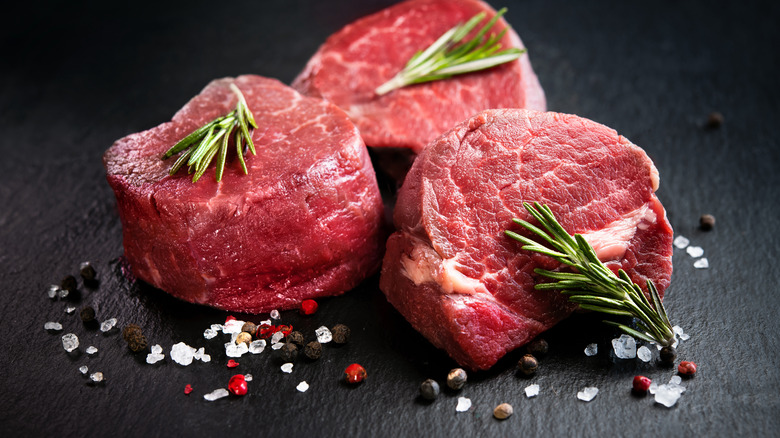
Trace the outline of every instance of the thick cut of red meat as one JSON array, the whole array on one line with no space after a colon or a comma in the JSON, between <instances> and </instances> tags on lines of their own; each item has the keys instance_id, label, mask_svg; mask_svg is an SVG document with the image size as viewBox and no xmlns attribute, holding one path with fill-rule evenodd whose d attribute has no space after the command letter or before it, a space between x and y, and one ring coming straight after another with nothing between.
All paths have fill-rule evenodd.
<instances>
[{"instance_id":1,"label":"thick cut of red meat","mask_svg":"<svg viewBox=\"0 0 780 438\"><path fill-rule=\"evenodd\" d=\"M486 109L503 108L523 108L546 110L545 96L526 54L516 61L483 71L398 89L382 96L376 96L374 90L398 73L415 53L425 49L446 31L480 12L487 12L484 23L496 13L487 3L476 0L409 0L395 5L351 23L327 39L292 85L304 94L326 98L345 110L356 124L368 146L409 148L417 152L442 133L466 118ZM510 27L501 42L504 48L525 46ZM496 33L509 26L502 17L493 28Z\"/></svg>"},{"instance_id":2,"label":"thick cut of red meat","mask_svg":"<svg viewBox=\"0 0 780 438\"><path fill-rule=\"evenodd\" d=\"M215 80L175 114L172 121L118 140L104 155L108 181L114 190L123 227L125 255L137 277L181 299L229 310L255 313L294 307L304 299L339 294L351 289L378 269L382 246L381 222L383 207L371 163L358 131L342 111L326 101L304 96L276 80L255 76ZM212 166L196 184L184 170L173 176L167 174L174 160L160 161L165 151L194 129L234 109L238 99L228 86L234 82L244 95L258 125L252 136L258 156L247 155L248 176L242 173L232 147L221 183L215 180Z\"/></svg>"},{"instance_id":3,"label":"thick cut of red meat","mask_svg":"<svg viewBox=\"0 0 780 438\"><path fill-rule=\"evenodd\" d=\"M548 257L521 250L521 244L503 235L506 228L531 236L512 223L513 216L535 222L521 205L523 201L547 203L568 233L580 233L593 245L600 259L613 269L622 268L642 286L651 278L663 294L671 278L672 232L663 208L655 194L659 182L656 168L643 150L603 125L572 115L508 109L484 111L459 124L428 146L414 163L400 191L393 218L398 231L389 238L379 285L389 300L418 331L462 365L474 369L488 369L508 351L521 346L571 313L575 309L560 292L534 290L541 278L532 271L537 267L557 269L557 263Z\"/></svg>"}]
</instances>

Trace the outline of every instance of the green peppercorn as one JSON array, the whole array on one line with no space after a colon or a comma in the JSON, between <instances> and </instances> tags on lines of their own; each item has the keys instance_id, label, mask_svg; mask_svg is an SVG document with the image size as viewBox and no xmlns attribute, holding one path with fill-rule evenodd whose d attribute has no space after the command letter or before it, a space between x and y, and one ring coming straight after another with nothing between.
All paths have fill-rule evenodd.
<instances>
[{"instance_id":1,"label":"green peppercorn","mask_svg":"<svg viewBox=\"0 0 780 438\"><path fill-rule=\"evenodd\" d=\"M322 353L322 348L321 344L317 341L313 341L306 344L304 350L304 354L307 358L312 360L316 360L320 358Z\"/></svg>"},{"instance_id":2,"label":"green peppercorn","mask_svg":"<svg viewBox=\"0 0 780 438\"><path fill-rule=\"evenodd\" d=\"M286 337L286 341L295 345L296 345L299 349L304 347L304 337L302 333L298 331L294 331L289 333Z\"/></svg>"},{"instance_id":3,"label":"green peppercorn","mask_svg":"<svg viewBox=\"0 0 780 438\"><path fill-rule=\"evenodd\" d=\"M342 324L337 324L331 329L332 337L333 342L337 344L343 344L348 342L351 332L351 331L346 325Z\"/></svg>"},{"instance_id":4,"label":"green peppercorn","mask_svg":"<svg viewBox=\"0 0 780 438\"><path fill-rule=\"evenodd\" d=\"M280 357L286 362L294 362L298 355L298 349L296 345L287 341L279 350L280 352Z\"/></svg>"},{"instance_id":5,"label":"green peppercorn","mask_svg":"<svg viewBox=\"0 0 780 438\"><path fill-rule=\"evenodd\" d=\"M251 336L255 336L256 334L257 327L254 323L250 322L245 322L241 330L242 332L246 332L250 334Z\"/></svg>"},{"instance_id":6,"label":"green peppercorn","mask_svg":"<svg viewBox=\"0 0 780 438\"><path fill-rule=\"evenodd\" d=\"M80 314L81 320L85 323L89 323L95 321L95 309L90 306L86 306L81 309Z\"/></svg>"},{"instance_id":7,"label":"green peppercorn","mask_svg":"<svg viewBox=\"0 0 780 438\"><path fill-rule=\"evenodd\" d=\"M547 354L549 347L547 341L543 338L537 338L527 345L527 352L535 356L541 357Z\"/></svg>"},{"instance_id":8,"label":"green peppercorn","mask_svg":"<svg viewBox=\"0 0 780 438\"><path fill-rule=\"evenodd\" d=\"M420 394L424 399L429 400L435 400L438 396L440 392L440 386L435 380L431 379L426 379L420 386Z\"/></svg>"},{"instance_id":9,"label":"green peppercorn","mask_svg":"<svg viewBox=\"0 0 780 438\"><path fill-rule=\"evenodd\" d=\"M673 364L676 358L676 351L674 347L670 346L666 346L661 349L659 353L659 357L662 363L666 365L670 365Z\"/></svg>"},{"instance_id":10,"label":"green peppercorn","mask_svg":"<svg viewBox=\"0 0 780 438\"><path fill-rule=\"evenodd\" d=\"M537 371L538 367L538 361L532 354L527 354L522 357L518 363L518 367L520 372L527 376L533 375Z\"/></svg>"},{"instance_id":11,"label":"green peppercorn","mask_svg":"<svg viewBox=\"0 0 780 438\"><path fill-rule=\"evenodd\" d=\"M60 284L61 289L68 290L66 291L72 292L76 290L77 288L77 282L75 277L71 275L67 275L69 276L64 277Z\"/></svg>"},{"instance_id":12,"label":"green peppercorn","mask_svg":"<svg viewBox=\"0 0 780 438\"><path fill-rule=\"evenodd\" d=\"M448 373L447 380L447 386L454 390L460 390L465 384L467 380L467 376L466 371L461 368L457 368L452 370Z\"/></svg>"}]
</instances>

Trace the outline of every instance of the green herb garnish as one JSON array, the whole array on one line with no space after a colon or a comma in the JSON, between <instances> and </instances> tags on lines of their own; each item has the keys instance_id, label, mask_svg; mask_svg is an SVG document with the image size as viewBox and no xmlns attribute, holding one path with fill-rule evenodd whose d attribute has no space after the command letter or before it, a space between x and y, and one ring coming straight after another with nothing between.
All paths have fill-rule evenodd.
<instances>
[{"instance_id":1,"label":"green herb garnish","mask_svg":"<svg viewBox=\"0 0 780 438\"><path fill-rule=\"evenodd\" d=\"M231 83L230 88L238 96L238 102L236 108L225 116L219 117L195 130L167 151L162 158L164 160L184 151L175 162L169 173L173 176L186 162L189 174L194 173L192 181L196 182L204 173L215 156L217 157L216 170L216 181L221 181L227 154L229 139L235 133L234 138L237 154L244 173L248 173L244 158L244 141L253 155L257 154L252 141L249 127L257 128L255 121L243 95L236 85Z\"/></svg>"},{"instance_id":2,"label":"green herb garnish","mask_svg":"<svg viewBox=\"0 0 780 438\"><path fill-rule=\"evenodd\" d=\"M652 281L648 280L646 285L653 301L649 301L639 286L631 281L627 274L621 269L617 276L598 259L594 250L580 234L570 235L559 224L549 208L536 202L533 207L528 203L523 204L526 209L542 226L547 232L521 219L512 219L515 223L522 226L542 238L544 242L540 243L508 230L504 232L510 237L524 243L523 249L545 254L564 264L574 268L575 272L559 272L536 268L535 273L559 281L552 283L539 283L534 288L541 290L558 290L583 309L636 318L639 330L611 321L603 321L616 326L629 335L664 346L671 345L674 341L674 332L657 290Z\"/></svg>"},{"instance_id":3,"label":"green herb garnish","mask_svg":"<svg viewBox=\"0 0 780 438\"><path fill-rule=\"evenodd\" d=\"M516 48L502 50L499 42L506 32L506 28L497 35L491 35L485 42L485 35L500 17L506 12L506 8L502 8L472 39L456 47L454 46L468 35L486 16L485 12L478 13L464 24L460 24L447 31L425 50L418 52L409 60L404 69L387 82L375 89L376 94L381 96L395 89L414 84L448 78L457 75L486 69L518 59L527 50Z\"/></svg>"}]
</instances>

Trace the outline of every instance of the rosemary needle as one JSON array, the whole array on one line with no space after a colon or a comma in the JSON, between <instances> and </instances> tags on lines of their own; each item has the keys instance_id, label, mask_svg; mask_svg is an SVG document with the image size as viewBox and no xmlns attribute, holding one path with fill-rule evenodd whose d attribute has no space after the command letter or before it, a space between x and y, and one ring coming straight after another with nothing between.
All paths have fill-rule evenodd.
<instances>
[{"instance_id":1,"label":"rosemary needle","mask_svg":"<svg viewBox=\"0 0 780 438\"><path fill-rule=\"evenodd\" d=\"M215 156L217 157L216 168L216 181L221 181L224 169L230 137L235 132L234 139L237 153L243 172L248 173L243 156L244 152L243 141L245 141L248 148L254 156L256 152L251 137L249 126L257 128L256 123L243 95L236 85L231 83L229 88L238 96L238 102L235 109L226 115L217 118L195 130L172 147L161 158L165 160L179 153L183 152L174 163L169 174L174 175L186 163L188 167L188 173L194 173L192 181L196 182L203 175Z\"/></svg>"},{"instance_id":2,"label":"rosemary needle","mask_svg":"<svg viewBox=\"0 0 780 438\"><path fill-rule=\"evenodd\" d=\"M478 32L473 38L462 44L455 46L465 37L486 17L485 11L477 14L464 24L459 24L447 31L425 50L418 52L411 58L403 69L391 79L377 88L374 93L381 96L395 89L414 84L448 78L457 75L486 69L518 59L527 50L516 48L501 50L500 41L506 32L506 28L498 34L494 34L485 40L485 36L501 16L506 12L506 8L502 8Z\"/></svg>"},{"instance_id":3,"label":"rosemary needle","mask_svg":"<svg viewBox=\"0 0 780 438\"><path fill-rule=\"evenodd\" d=\"M549 208L536 202L532 207L528 202L523 204L526 209L541 225L543 230L521 219L512 219L515 223L522 226L541 238L543 242L538 242L508 230L504 232L510 237L523 243L522 249L533 251L550 256L559 262L574 268L575 272L560 272L536 268L533 272L557 281L552 283L539 283L534 288L542 290L559 290L583 309L636 318L638 330L612 321L603 321L618 327L629 335L664 346L671 345L674 340L674 333L656 287L651 280L647 280L647 288L652 300L648 300L640 287L631 281L627 274L621 269L617 275L598 259L594 250L580 234L569 235L557 221Z\"/></svg>"}]
</instances>

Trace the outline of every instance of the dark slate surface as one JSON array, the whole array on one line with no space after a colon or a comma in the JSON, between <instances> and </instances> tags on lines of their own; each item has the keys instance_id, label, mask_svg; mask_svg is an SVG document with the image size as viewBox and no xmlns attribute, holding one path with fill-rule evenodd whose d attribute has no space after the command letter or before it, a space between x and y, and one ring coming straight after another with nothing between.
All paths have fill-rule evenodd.
<instances>
[{"instance_id":1,"label":"dark slate surface","mask_svg":"<svg viewBox=\"0 0 780 438\"><path fill-rule=\"evenodd\" d=\"M673 320L693 336L680 347L680 357L698 362L700 370L675 408L668 409L630 393L631 378L640 373L664 382L675 372L652 364L612 359L607 351L614 332L592 315L573 317L546 334L552 349L535 378L520 378L512 367L522 352L514 352L488 372L472 375L461 394L446 392L432 405L417 400L417 385L428 376L442 381L453 363L414 332L384 299L374 278L342 297L322 301L319 313L307 319L286 311L282 318L310 335L317 326L344 322L353 328L353 342L340 348L328 347L319 363L298 362L292 375L279 372L280 360L270 352L240 359L240 368L228 370L220 340L205 341L200 333L212 323L224 321L226 313L176 301L160 291L123 280L116 260L122 254L121 231L112 193L105 182L100 154L118 137L162 123L212 78L253 72L290 82L322 41L341 26L392 1L263 1L251 2L181 2L54 2L5 6L0 34L3 57L0 75L0 285L6 298L0 313L0 430L3 436L129 435L388 436L569 436L573 435L714 436L771 436L780 433L778 288L779 138L778 6L774 2L728 1L581 2L551 1L508 2L508 17L526 43L553 110L579 114L612 127L646 149L661 173L660 195L675 230L703 248L711 266L709 270L694 270L692 258L680 250L674 254L675 271L666 302ZM135 321L144 327L151 342L163 344L166 354L176 341L205 347L214 360L182 367L167 359L154 367L128 352L116 330L106 336L63 311L68 304L95 306L101 319L117 317L122 325ZM85 288L67 302L48 300L44 289L90 259L100 272L99 288ZM207 403L201 395L221 386L237 371L253 373L248 396ZM366 366L370 378L359 387L348 387L339 381L343 368L354 361ZM59 338L67 331L80 335L82 354L67 355ZM84 364L107 375L105 384L90 386L77 369ZM491 410L502 401L514 404L515 415L503 423L492 419ZM578 402L574 394L585 385L601 388L593 403ZM715 214L717 227L707 234L696 228L700 213ZM716 131L703 128L710 111L722 111L726 123ZM457 395L469 396L475 405L468 413L455 413ZM522 389L533 382L542 386L539 397L526 400ZM51 319L65 325L62 333L46 333L42 325ZM597 357L584 357L583 347L597 341L601 350ZM307 393L294 391L301 379L312 384ZM101 349L93 358L82 352L89 344ZM182 393L186 383L196 388L189 397Z\"/></svg>"}]
</instances>

